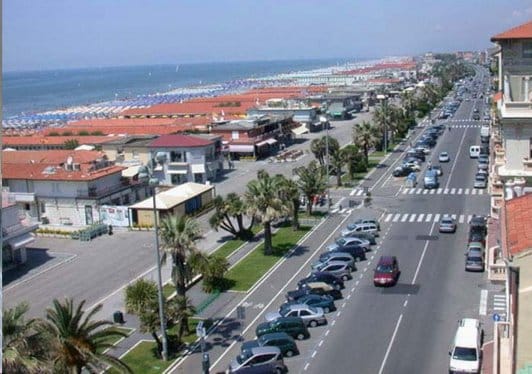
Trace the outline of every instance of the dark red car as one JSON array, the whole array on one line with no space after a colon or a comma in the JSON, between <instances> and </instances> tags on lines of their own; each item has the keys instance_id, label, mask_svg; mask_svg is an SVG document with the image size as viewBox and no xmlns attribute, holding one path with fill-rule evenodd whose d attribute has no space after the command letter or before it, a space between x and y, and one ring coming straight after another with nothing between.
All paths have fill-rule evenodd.
<instances>
[{"instance_id":1,"label":"dark red car","mask_svg":"<svg viewBox=\"0 0 532 374\"><path fill-rule=\"evenodd\" d=\"M375 269L374 274L374 286L394 286L397 282L400 274L398 262L396 256L381 256Z\"/></svg>"}]
</instances>

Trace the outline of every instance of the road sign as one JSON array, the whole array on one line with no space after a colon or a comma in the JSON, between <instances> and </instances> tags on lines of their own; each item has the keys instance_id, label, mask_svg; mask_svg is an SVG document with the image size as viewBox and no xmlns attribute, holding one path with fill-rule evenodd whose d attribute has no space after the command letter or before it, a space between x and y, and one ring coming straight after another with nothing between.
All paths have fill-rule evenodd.
<instances>
[{"instance_id":1,"label":"road sign","mask_svg":"<svg viewBox=\"0 0 532 374\"><path fill-rule=\"evenodd\" d=\"M204 322L202 321L200 321L196 327L196 335L201 338L205 337L206 333L206 331L204 326Z\"/></svg>"},{"instance_id":2,"label":"road sign","mask_svg":"<svg viewBox=\"0 0 532 374\"><path fill-rule=\"evenodd\" d=\"M496 313L494 313L493 316L493 320L496 322L500 321L501 319L500 315Z\"/></svg>"}]
</instances>

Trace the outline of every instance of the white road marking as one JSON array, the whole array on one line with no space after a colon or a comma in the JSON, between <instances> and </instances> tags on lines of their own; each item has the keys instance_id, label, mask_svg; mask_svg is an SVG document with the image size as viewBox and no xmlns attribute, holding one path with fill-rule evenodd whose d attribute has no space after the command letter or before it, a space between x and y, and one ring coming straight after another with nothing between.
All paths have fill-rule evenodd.
<instances>
[{"instance_id":1,"label":"white road marking","mask_svg":"<svg viewBox=\"0 0 532 374\"><path fill-rule=\"evenodd\" d=\"M402 194L407 194L409 191L410 190L406 188L402 190Z\"/></svg>"},{"instance_id":2,"label":"white road marking","mask_svg":"<svg viewBox=\"0 0 532 374\"><path fill-rule=\"evenodd\" d=\"M460 160L460 153L462 150L462 145L465 139L467 132L468 131L464 131L460 143L459 142L458 152L454 158L453 164L449 173L449 176L452 176L453 174L454 169L458 160L459 158ZM445 188L448 188L452 178L450 177L449 177L446 185Z\"/></svg>"},{"instance_id":3,"label":"white road marking","mask_svg":"<svg viewBox=\"0 0 532 374\"><path fill-rule=\"evenodd\" d=\"M336 320L333 320L331 323L332 327L333 326L336 324ZM339 315L341 312L340 310Z\"/></svg>"},{"instance_id":4,"label":"white road marking","mask_svg":"<svg viewBox=\"0 0 532 374\"><path fill-rule=\"evenodd\" d=\"M309 363L306 363L304 367L305 372L308 368L309 366Z\"/></svg>"},{"instance_id":5,"label":"white road marking","mask_svg":"<svg viewBox=\"0 0 532 374\"><path fill-rule=\"evenodd\" d=\"M413 279L411 284L414 285L420 270L423 259L426 253L428 246L429 242L428 239L425 243L424 248L417 266ZM432 235L436 222L433 222L432 227L431 225L431 230L429 231L429 235Z\"/></svg>"},{"instance_id":6,"label":"white road marking","mask_svg":"<svg viewBox=\"0 0 532 374\"><path fill-rule=\"evenodd\" d=\"M482 289L480 294L479 313L479 315L485 316L487 314L488 296L488 290L484 289Z\"/></svg>"},{"instance_id":7,"label":"white road marking","mask_svg":"<svg viewBox=\"0 0 532 374\"><path fill-rule=\"evenodd\" d=\"M435 189L431 189L430 192L430 194L435 194L436 190Z\"/></svg>"},{"instance_id":8,"label":"white road marking","mask_svg":"<svg viewBox=\"0 0 532 374\"><path fill-rule=\"evenodd\" d=\"M424 195L428 193L430 191L426 189L424 189L423 192Z\"/></svg>"},{"instance_id":9,"label":"white road marking","mask_svg":"<svg viewBox=\"0 0 532 374\"><path fill-rule=\"evenodd\" d=\"M313 359L316 355L317 353L316 349L312 354L311 358L312 357Z\"/></svg>"},{"instance_id":10,"label":"white road marking","mask_svg":"<svg viewBox=\"0 0 532 374\"><path fill-rule=\"evenodd\" d=\"M459 223L464 223L465 217L464 215L460 215L459 219Z\"/></svg>"},{"instance_id":11,"label":"white road marking","mask_svg":"<svg viewBox=\"0 0 532 374\"><path fill-rule=\"evenodd\" d=\"M341 315L342 311L338 311L337 316L339 317Z\"/></svg>"},{"instance_id":12,"label":"white road marking","mask_svg":"<svg viewBox=\"0 0 532 374\"><path fill-rule=\"evenodd\" d=\"M346 307L346 303L345 301L342 305L342 308L345 308Z\"/></svg>"},{"instance_id":13,"label":"white road marking","mask_svg":"<svg viewBox=\"0 0 532 374\"><path fill-rule=\"evenodd\" d=\"M358 279L355 283L356 287L359 283L359 282Z\"/></svg>"},{"instance_id":14,"label":"white road marking","mask_svg":"<svg viewBox=\"0 0 532 374\"><path fill-rule=\"evenodd\" d=\"M430 222L432 218L432 214L427 214L425 221L425 223Z\"/></svg>"},{"instance_id":15,"label":"white road marking","mask_svg":"<svg viewBox=\"0 0 532 374\"><path fill-rule=\"evenodd\" d=\"M459 188L457 194L462 194L462 188Z\"/></svg>"},{"instance_id":16,"label":"white road marking","mask_svg":"<svg viewBox=\"0 0 532 374\"><path fill-rule=\"evenodd\" d=\"M414 222L416 218L416 214L411 214L409 221L410 222Z\"/></svg>"},{"instance_id":17,"label":"white road marking","mask_svg":"<svg viewBox=\"0 0 532 374\"><path fill-rule=\"evenodd\" d=\"M445 188L443 193L446 194L448 194L449 190L448 188Z\"/></svg>"},{"instance_id":18,"label":"white road marking","mask_svg":"<svg viewBox=\"0 0 532 374\"><path fill-rule=\"evenodd\" d=\"M385 219L385 222L389 222L393 216L392 212L391 214L390 212Z\"/></svg>"},{"instance_id":19,"label":"white road marking","mask_svg":"<svg viewBox=\"0 0 532 374\"><path fill-rule=\"evenodd\" d=\"M406 307L408 303L408 299L406 299L403 305L403 307Z\"/></svg>"},{"instance_id":20,"label":"white road marking","mask_svg":"<svg viewBox=\"0 0 532 374\"><path fill-rule=\"evenodd\" d=\"M418 223L423 221L423 219L425 215L426 214L419 214L417 221Z\"/></svg>"},{"instance_id":21,"label":"white road marking","mask_svg":"<svg viewBox=\"0 0 532 374\"><path fill-rule=\"evenodd\" d=\"M467 219L468 224L471 220L472 218L472 215L468 215L467 218Z\"/></svg>"},{"instance_id":22,"label":"white road marking","mask_svg":"<svg viewBox=\"0 0 532 374\"><path fill-rule=\"evenodd\" d=\"M476 195L477 193L477 189L473 188L471 192L472 195Z\"/></svg>"},{"instance_id":23,"label":"white road marking","mask_svg":"<svg viewBox=\"0 0 532 374\"><path fill-rule=\"evenodd\" d=\"M434 222L439 222L440 218L440 214L435 214L434 218Z\"/></svg>"},{"instance_id":24,"label":"white road marking","mask_svg":"<svg viewBox=\"0 0 532 374\"><path fill-rule=\"evenodd\" d=\"M393 219L393 222L397 222L401 216L401 214L396 214Z\"/></svg>"},{"instance_id":25,"label":"white road marking","mask_svg":"<svg viewBox=\"0 0 532 374\"><path fill-rule=\"evenodd\" d=\"M467 188L464 190L464 194L467 195L469 194L470 190L471 189Z\"/></svg>"},{"instance_id":26,"label":"white road marking","mask_svg":"<svg viewBox=\"0 0 532 374\"><path fill-rule=\"evenodd\" d=\"M399 327L402 320L403 315L402 314L400 315L393 333L389 344L386 351L384 358L379 371L380 372L377 373L382 374L388 357Z\"/></svg>"},{"instance_id":27,"label":"white road marking","mask_svg":"<svg viewBox=\"0 0 532 374\"><path fill-rule=\"evenodd\" d=\"M321 340L318 345L320 348L322 346L324 341L322 340Z\"/></svg>"},{"instance_id":28,"label":"white road marking","mask_svg":"<svg viewBox=\"0 0 532 374\"><path fill-rule=\"evenodd\" d=\"M456 190L456 188L452 188L450 192L450 194L455 194Z\"/></svg>"},{"instance_id":29,"label":"white road marking","mask_svg":"<svg viewBox=\"0 0 532 374\"><path fill-rule=\"evenodd\" d=\"M330 332L330 330L328 330L325 332L325 336L328 336Z\"/></svg>"},{"instance_id":30,"label":"white road marking","mask_svg":"<svg viewBox=\"0 0 532 374\"><path fill-rule=\"evenodd\" d=\"M408 218L409 215L407 214L403 214L402 219L401 217L401 222L405 222Z\"/></svg>"}]
</instances>

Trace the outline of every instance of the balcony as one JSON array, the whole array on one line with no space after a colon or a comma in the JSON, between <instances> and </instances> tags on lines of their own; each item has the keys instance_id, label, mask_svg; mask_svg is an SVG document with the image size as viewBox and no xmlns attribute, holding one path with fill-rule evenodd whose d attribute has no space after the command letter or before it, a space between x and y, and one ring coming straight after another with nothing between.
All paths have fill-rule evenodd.
<instances>
[{"instance_id":1,"label":"balcony","mask_svg":"<svg viewBox=\"0 0 532 374\"><path fill-rule=\"evenodd\" d=\"M532 80L530 75L522 75L510 74L504 76L504 90L501 111L502 118L532 118Z\"/></svg>"},{"instance_id":2,"label":"balcony","mask_svg":"<svg viewBox=\"0 0 532 374\"><path fill-rule=\"evenodd\" d=\"M13 197L15 201L15 202L20 203L18 202L27 203L31 203L35 202L35 193L12 192L10 194L12 199Z\"/></svg>"},{"instance_id":3,"label":"balcony","mask_svg":"<svg viewBox=\"0 0 532 374\"><path fill-rule=\"evenodd\" d=\"M498 165L504 165L505 163L505 149L502 147L496 147L494 151L495 153L495 164Z\"/></svg>"},{"instance_id":4,"label":"balcony","mask_svg":"<svg viewBox=\"0 0 532 374\"><path fill-rule=\"evenodd\" d=\"M191 165L187 162L169 162L167 165L167 173L170 174L187 174Z\"/></svg>"}]
</instances>

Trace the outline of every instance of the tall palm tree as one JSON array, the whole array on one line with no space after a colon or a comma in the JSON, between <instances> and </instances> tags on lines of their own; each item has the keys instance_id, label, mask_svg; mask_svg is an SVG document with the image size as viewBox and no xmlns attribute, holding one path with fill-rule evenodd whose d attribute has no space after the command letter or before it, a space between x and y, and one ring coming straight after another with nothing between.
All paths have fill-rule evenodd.
<instances>
[{"instance_id":1,"label":"tall palm tree","mask_svg":"<svg viewBox=\"0 0 532 374\"><path fill-rule=\"evenodd\" d=\"M44 368L47 364L46 349L46 340L44 336L37 328L39 321L35 319L25 319L25 315L29 309L28 303L20 303L14 307L4 311L2 317L2 334L3 338L2 343L2 366L5 372L16 373L35 373Z\"/></svg>"},{"instance_id":2,"label":"tall palm tree","mask_svg":"<svg viewBox=\"0 0 532 374\"><path fill-rule=\"evenodd\" d=\"M187 281L192 278L192 269L187 265L187 261L190 256L200 252L196 247L196 241L202 238L202 233L199 225L197 221L191 218L184 216L174 216L170 215L162 219L160 225L160 233L162 244L164 251L161 259L164 263L169 255L172 260L172 277L176 286L176 291L179 296L185 296Z\"/></svg>"},{"instance_id":3,"label":"tall palm tree","mask_svg":"<svg viewBox=\"0 0 532 374\"><path fill-rule=\"evenodd\" d=\"M61 302L54 298L52 308L47 308L46 317L41 326L42 331L49 337L49 346L54 372L81 373L84 368L90 372L98 372L109 366L123 373L132 373L131 369L119 359L107 353L101 353L106 349L112 347L110 340L115 337L127 337L125 333L104 328L112 325L112 322L103 320L93 321L94 316L103 308L101 303L87 313L83 309L85 299L75 306L73 300L68 298Z\"/></svg>"},{"instance_id":4,"label":"tall palm tree","mask_svg":"<svg viewBox=\"0 0 532 374\"><path fill-rule=\"evenodd\" d=\"M350 144L343 148L342 151L345 155L349 178L350 180L354 180L354 173L361 171L366 171L368 163L367 163L366 159L363 154L360 150L358 146L354 144Z\"/></svg>"},{"instance_id":5,"label":"tall palm tree","mask_svg":"<svg viewBox=\"0 0 532 374\"><path fill-rule=\"evenodd\" d=\"M295 181L284 177L280 176L282 182L281 185L281 198L285 201L290 205L290 209L292 216L292 227L295 231L299 229L299 218L298 220L299 213L299 209L301 204L300 197L300 191L299 187Z\"/></svg>"},{"instance_id":6,"label":"tall palm tree","mask_svg":"<svg viewBox=\"0 0 532 374\"><path fill-rule=\"evenodd\" d=\"M323 137L312 140L310 147L311 150L320 164L320 165L324 165L326 162L325 158L327 155L327 147L330 156L340 149L340 147L337 139L333 137L329 136L323 136Z\"/></svg>"},{"instance_id":7,"label":"tall palm tree","mask_svg":"<svg viewBox=\"0 0 532 374\"><path fill-rule=\"evenodd\" d=\"M360 124L354 125L352 134L353 138L353 143L358 146L362 148L366 164L368 164L369 160L369 150L376 145L379 141L378 133L378 129L366 121L364 121Z\"/></svg>"},{"instance_id":8,"label":"tall palm tree","mask_svg":"<svg viewBox=\"0 0 532 374\"><path fill-rule=\"evenodd\" d=\"M322 194L327 188L327 182L326 174L323 167L322 167L314 160L309 163L309 165L296 168L294 171L297 177L296 183L301 191L305 196L307 200L307 212L310 216L312 212L312 200L313 196Z\"/></svg>"},{"instance_id":9,"label":"tall palm tree","mask_svg":"<svg viewBox=\"0 0 532 374\"><path fill-rule=\"evenodd\" d=\"M189 259L189 263L192 268L202 274L203 278L202 287L204 291L210 293L216 290L222 290L224 286L224 276L229 268L229 263L226 257L215 255L205 256L193 256Z\"/></svg>"},{"instance_id":10,"label":"tall palm tree","mask_svg":"<svg viewBox=\"0 0 532 374\"><path fill-rule=\"evenodd\" d=\"M272 238L271 225L272 221L283 216L288 212L288 208L284 201L280 198L279 193L282 182L278 176L271 177L266 171L260 170L257 174L257 179L250 181L247 185L247 190L245 194L245 198L248 205L248 212L257 218L263 224L264 230L264 253L268 255L272 254Z\"/></svg>"},{"instance_id":11,"label":"tall palm tree","mask_svg":"<svg viewBox=\"0 0 532 374\"><path fill-rule=\"evenodd\" d=\"M316 138L311 141L310 145L310 149L313 154L320 164L321 165L325 164L324 163L324 152L323 148L321 144L321 140L320 138Z\"/></svg>"},{"instance_id":12,"label":"tall palm tree","mask_svg":"<svg viewBox=\"0 0 532 374\"><path fill-rule=\"evenodd\" d=\"M347 161L345 153L340 150L338 150L332 154L331 153L330 164L332 168L335 173L337 182L337 187L340 187L342 184L341 179L343 166L345 165Z\"/></svg>"}]
</instances>

